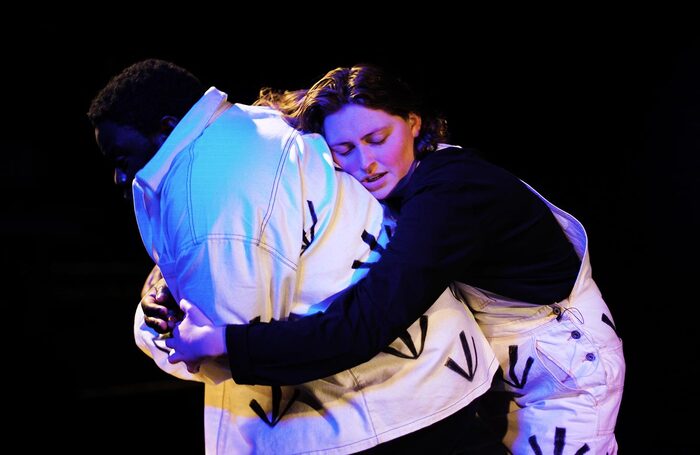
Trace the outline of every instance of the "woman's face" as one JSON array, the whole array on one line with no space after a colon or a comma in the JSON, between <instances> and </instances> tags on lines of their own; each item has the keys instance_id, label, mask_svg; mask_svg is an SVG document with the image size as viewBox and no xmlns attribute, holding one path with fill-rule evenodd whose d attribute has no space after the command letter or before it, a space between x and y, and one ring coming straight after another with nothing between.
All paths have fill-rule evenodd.
<instances>
[{"instance_id":1,"label":"woman's face","mask_svg":"<svg viewBox=\"0 0 700 455\"><path fill-rule=\"evenodd\" d=\"M389 114L381 110L377 110L354 104L347 104L338 111L326 117L324 121L325 137L336 163L360 182L376 198L380 200L388 196L398 183L408 172L414 160L414 139L420 133L421 119L417 114L409 114L408 119Z\"/></svg>"}]
</instances>

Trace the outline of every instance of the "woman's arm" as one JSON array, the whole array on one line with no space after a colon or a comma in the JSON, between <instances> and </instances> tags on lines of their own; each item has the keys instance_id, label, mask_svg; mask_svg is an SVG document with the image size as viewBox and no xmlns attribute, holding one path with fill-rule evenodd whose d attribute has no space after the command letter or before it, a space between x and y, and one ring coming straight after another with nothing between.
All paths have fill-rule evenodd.
<instances>
[{"instance_id":1,"label":"woman's arm","mask_svg":"<svg viewBox=\"0 0 700 455\"><path fill-rule=\"evenodd\" d=\"M464 188L438 184L426 188L408 199L402 208L395 234L380 260L372 266L366 277L337 297L326 311L294 321L280 321L228 326L226 330L227 347L233 379L240 384L290 385L325 377L365 362L380 352L424 313L454 278L457 271L464 269L477 254L480 245L478 223L473 202L464 196Z\"/></svg>"}]
</instances>

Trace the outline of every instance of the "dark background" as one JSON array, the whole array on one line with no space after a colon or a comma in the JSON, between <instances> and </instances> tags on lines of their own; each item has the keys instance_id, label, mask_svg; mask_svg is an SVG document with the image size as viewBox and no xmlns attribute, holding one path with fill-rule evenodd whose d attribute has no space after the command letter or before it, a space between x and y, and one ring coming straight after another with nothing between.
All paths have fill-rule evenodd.
<instances>
[{"instance_id":1,"label":"dark background","mask_svg":"<svg viewBox=\"0 0 700 455\"><path fill-rule=\"evenodd\" d=\"M6 128L1 141L5 154L2 169L4 270L9 270L4 322L5 370L11 384L5 392L13 407L11 433L27 447L65 447L73 453L126 452L200 453L202 445L202 388L172 379L156 368L132 343L132 322L140 288L152 264L141 244L131 210L111 184L111 172L95 147L92 130L85 116L91 99L115 72L142 58L157 57L174 61L227 93L234 102L251 103L260 87L299 88L310 85L329 69L365 61L384 65L405 76L448 116L454 143L478 148L489 159L511 170L557 205L576 216L587 227L594 276L608 302L625 345L628 377L617 432L622 453L689 453L694 446L695 376L698 326L697 259L700 131L700 41L687 25L622 28L619 23L544 28L487 28L469 33L469 23L448 34L444 31L399 33L345 40L331 39L318 51L325 29L269 31L242 31L231 24L228 35L191 37L191 31L181 27L137 39L132 32L147 25L123 23L119 39L102 40L113 32L97 28L70 40L56 27L44 28L40 45L26 46L23 35L9 38L4 58ZM254 44L261 33L269 33L273 44ZM359 23L342 32L370 27Z\"/></svg>"}]
</instances>

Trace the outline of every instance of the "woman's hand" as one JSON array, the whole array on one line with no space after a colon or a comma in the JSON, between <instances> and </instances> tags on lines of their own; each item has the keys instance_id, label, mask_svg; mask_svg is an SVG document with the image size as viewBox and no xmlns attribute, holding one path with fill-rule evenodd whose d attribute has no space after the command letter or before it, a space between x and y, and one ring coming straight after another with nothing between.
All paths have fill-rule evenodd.
<instances>
[{"instance_id":1,"label":"woman's hand","mask_svg":"<svg viewBox=\"0 0 700 455\"><path fill-rule=\"evenodd\" d=\"M227 354L225 338L225 326L215 326L211 320L195 306L184 299L179 303L184 316L183 320L176 324L171 337L165 340L166 346L172 350L167 360L172 364L179 362L185 362L190 373L197 373L201 362L206 359L222 356Z\"/></svg>"}]
</instances>

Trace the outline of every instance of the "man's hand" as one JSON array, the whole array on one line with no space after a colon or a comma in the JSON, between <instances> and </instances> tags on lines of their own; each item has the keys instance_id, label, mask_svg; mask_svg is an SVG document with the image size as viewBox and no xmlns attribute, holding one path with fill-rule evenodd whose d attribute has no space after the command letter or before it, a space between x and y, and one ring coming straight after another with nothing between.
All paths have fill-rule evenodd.
<instances>
[{"instance_id":1,"label":"man's hand","mask_svg":"<svg viewBox=\"0 0 700 455\"><path fill-rule=\"evenodd\" d=\"M195 306L183 299L180 306L185 315L181 322L177 323L172 333L172 337L165 340L165 345L172 350L167 360L172 364L182 361L186 363L188 371L192 373L197 373L202 360L221 356L227 354L225 339L225 326L214 326L211 320Z\"/></svg>"},{"instance_id":2,"label":"man's hand","mask_svg":"<svg viewBox=\"0 0 700 455\"><path fill-rule=\"evenodd\" d=\"M161 334L166 334L172 332L176 324L183 319L184 314L176 303L171 294L164 279L160 278L143 297L140 303L143 312L146 325Z\"/></svg>"},{"instance_id":3,"label":"man's hand","mask_svg":"<svg viewBox=\"0 0 700 455\"><path fill-rule=\"evenodd\" d=\"M145 281L140 294L141 298L143 298L153 289L157 282L163 279L163 276L159 267L155 265L149 274Z\"/></svg>"}]
</instances>

